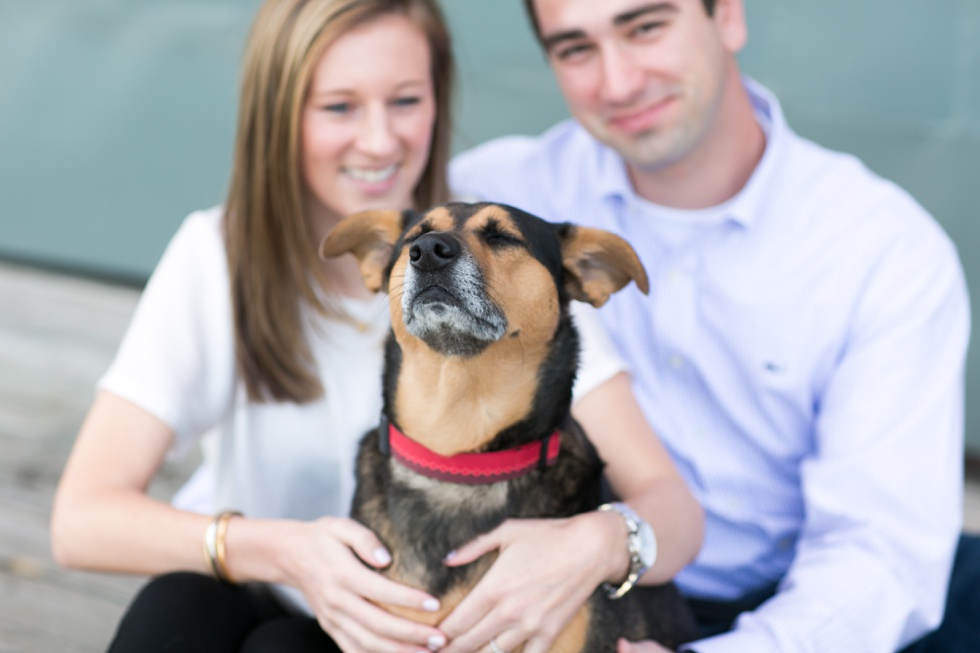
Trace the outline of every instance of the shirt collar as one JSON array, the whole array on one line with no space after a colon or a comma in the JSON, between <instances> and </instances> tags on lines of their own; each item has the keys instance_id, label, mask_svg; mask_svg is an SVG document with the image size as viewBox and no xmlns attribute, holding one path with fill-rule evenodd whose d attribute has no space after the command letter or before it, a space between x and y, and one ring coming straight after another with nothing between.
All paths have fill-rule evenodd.
<instances>
[{"instance_id":1,"label":"shirt collar","mask_svg":"<svg viewBox=\"0 0 980 653\"><path fill-rule=\"evenodd\" d=\"M734 222L748 228L753 224L767 199L766 191L770 180L778 166L776 162L785 148L788 129L779 101L767 88L749 77L743 77L743 83L749 95L758 121L766 134L766 146L762 157L745 186L730 202L728 217ZM596 141L597 152L594 178L601 197L606 200L622 204L640 201L632 187L624 161L614 150Z\"/></svg>"}]
</instances>

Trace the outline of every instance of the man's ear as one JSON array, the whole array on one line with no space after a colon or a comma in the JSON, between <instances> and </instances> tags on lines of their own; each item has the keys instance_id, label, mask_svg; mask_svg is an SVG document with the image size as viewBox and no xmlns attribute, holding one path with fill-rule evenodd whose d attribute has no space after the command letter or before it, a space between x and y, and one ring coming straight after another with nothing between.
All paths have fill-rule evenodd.
<instances>
[{"instance_id":1,"label":"man's ear","mask_svg":"<svg viewBox=\"0 0 980 653\"><path fill-rule=\"evenodd\" d=\"M648 277L635 251L625 240L607 231L565 224L559 227L565 279L565 289L573 299L590 303L596 307L602 306L612 294L623 288L632 280L645 295L649 290Z\"/></svg>"},{"instance_id":2,"label":"man's ear","mask_svg":"<svg viewBox=\"0 0 980 653\"><path fill-rule=\"evenodd\" d=\"M748 33L743 0L716 0L712 17L724 46L732 55L736 54L743 49L748 39Z\"/></svg>"},{"instance_id":3,"label":"man's ear","mask_svg":"<svg viewBox=\"0 0 980 653\"><path fill-rule=\"evenodd\" d=\"M352 215L342 220L321 242L319 252L321 258L335 257L348 253L353 254L358 260L361 273L366 286L370 291L375 292L381 289L384 282L385 271L388 265L394 245L402 233L404 218L402 212L391 210L371 210Z\"/></svg>"}]
</instances>

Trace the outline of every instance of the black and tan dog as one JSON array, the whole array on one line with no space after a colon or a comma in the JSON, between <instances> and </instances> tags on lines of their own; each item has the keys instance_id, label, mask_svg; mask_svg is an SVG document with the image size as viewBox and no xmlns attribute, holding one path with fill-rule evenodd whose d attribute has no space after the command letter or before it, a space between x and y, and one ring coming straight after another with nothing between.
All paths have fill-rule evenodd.
<instances>
[{"instance_id":1,"label":"black and tan dog","mask_svg":"<svg viewBox=\"0 0 980 653\"><path fill-rule=\"evenodd\" d=\"M646 293L647 276L632 248L617 236L598 230L549 223L504 205L452 203L425 212L368 211L345 219L321 244L321 256L356 255L367 287L389 292L392 330L386 345L383 424L362 440L357 463L357 487L351 515L375 531L394 556L386 574L402 583L422 588L441 599L442 611L434 615L391 608L418 621L435 624L459 602L493 562L491 554L458 569L443 564L446 554L510 518L563 517L594 509L600 504L601 461L569 416L579 341L567 308L571 298L598 306L632 280ZM556 641L552 651L614 651L617 637L653 638L670 647L693 638L693 623L677 591L670 585L658 588L637 588L616 602L598 589Z\"/></svg>"}]
</instances>

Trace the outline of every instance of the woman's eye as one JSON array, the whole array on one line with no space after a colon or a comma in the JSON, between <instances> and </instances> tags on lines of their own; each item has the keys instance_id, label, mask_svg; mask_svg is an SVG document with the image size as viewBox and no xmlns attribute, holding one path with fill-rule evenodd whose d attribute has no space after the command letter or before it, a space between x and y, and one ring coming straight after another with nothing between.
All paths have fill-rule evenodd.
<instances>
[{"instance_id":1,"label":"woman's eye","mask_svg":"<svg viewBox=\"0 0 980 653\"><path fill-rule=\"evenodd\" d=\"M349 102L338 102L324 105L320 108L327 112L342 115L349 113L353 110L353 104Z\"/></svg>"},{"instance_id":2,"label":"woman's eye","mask_svg":"<svg viewBox=\"0 0 980 653\"><path fill-rule=\"evenodd\" d=\"M421 98L417 96L407 96L396 98L393 102L394 105L400 107L405 107L417 105L421 102Z\"/></svg>"}]
</instances>

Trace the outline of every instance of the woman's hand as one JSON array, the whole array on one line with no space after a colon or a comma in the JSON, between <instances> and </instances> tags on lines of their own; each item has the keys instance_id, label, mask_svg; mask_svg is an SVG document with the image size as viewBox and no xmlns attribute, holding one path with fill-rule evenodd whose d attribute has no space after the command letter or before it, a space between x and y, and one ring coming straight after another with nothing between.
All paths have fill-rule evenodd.
<instances>
[{"instance_id":1,"label":"woman's hand","mask_svg":"<svg viewBox=\"0 0 980 653\"><path fill-rule=\"evenodd\" d=\"M301 590L310 604L322 628L329 634L345 653L416 653L421 650L437 650L445 644L446 638L438 629L395 616L376 605L383 604L430 612L439 610L439 601L423 591L405 586L388 579L364 565L384 569L391 561L390 555L372 531L351 519L322 518L314 522L301 524L305 537L301 537L289 555L287 583Z\"/></svg>"},{"instance_id":2,"label":"woman's hand","mask_svg":"<svg viewBox=\"0 0 980 653\"><path fill-rule=\"evenodd\" d=\"M500 650L510 652L524 644L524 653L544 653L549 650L556 637L601 582L625 576L629 565L622 520L616 515L593 512L566 519L530 520L508 520L499 527L462 547L446 564L454 566L466 564L493 550L498 550L498 557L486 574L439 626L451 642L443 653L472 653L481 649L486 653L493 653L489 643L492 637Z\"/></svg>"}]
</instances>

